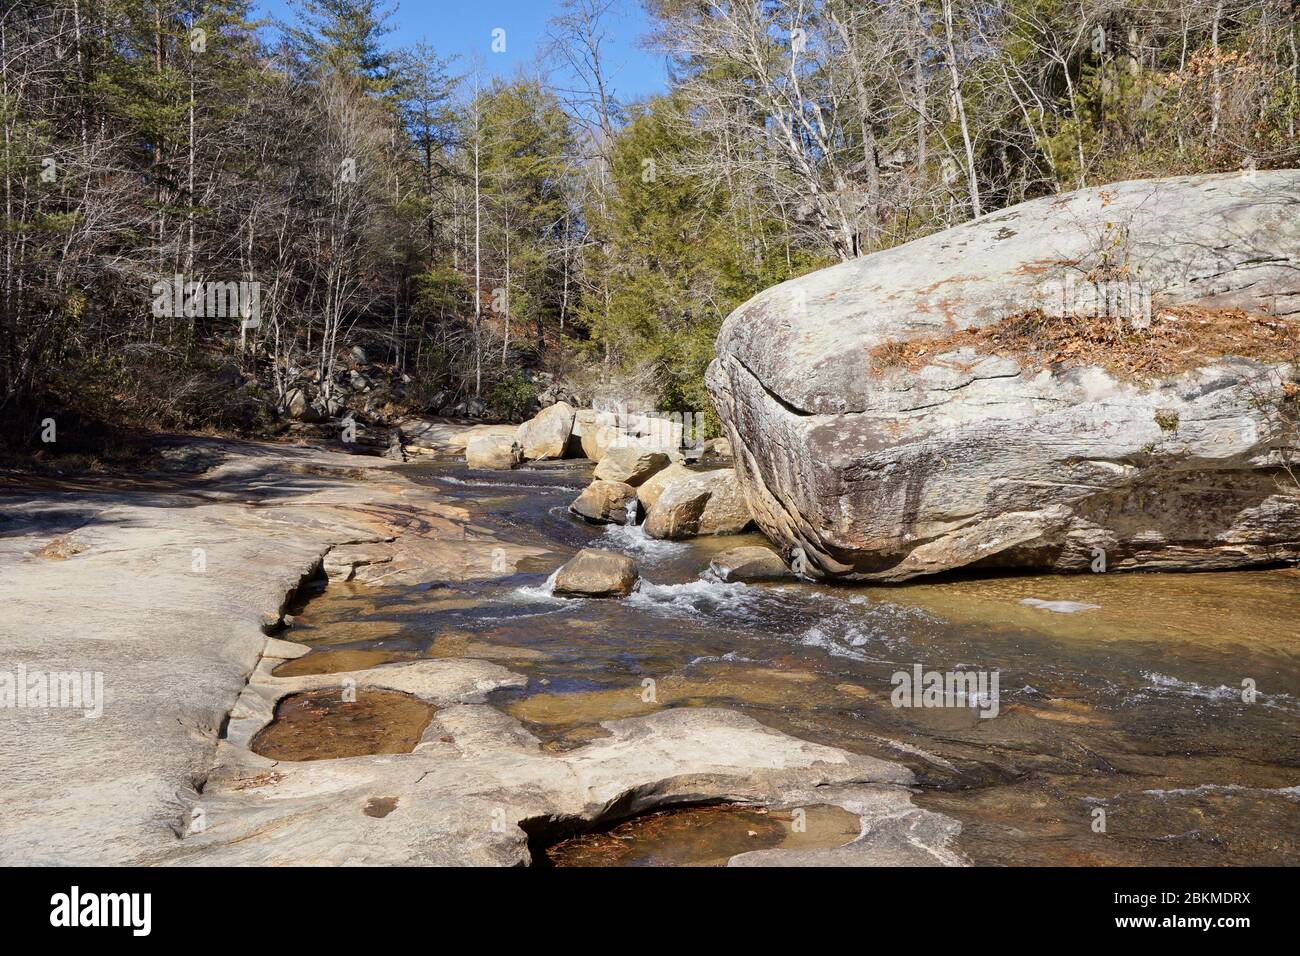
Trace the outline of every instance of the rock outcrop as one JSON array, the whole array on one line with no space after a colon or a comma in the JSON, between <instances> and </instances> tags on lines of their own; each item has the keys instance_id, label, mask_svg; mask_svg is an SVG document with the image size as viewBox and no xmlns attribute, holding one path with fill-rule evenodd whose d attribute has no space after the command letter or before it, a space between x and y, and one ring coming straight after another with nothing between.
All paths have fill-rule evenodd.
<instances>
[{"instance_id":1,"label":"rock outcrop","mask_svg":"<svg viewBox=\"0 0 1300 956\"><path fill-rule=\"evenodd\" d=\"M724 322L707 382L735 454L736 470L757 524L807 574L892 581L963 567L1055 570L1232 568L1300 558L1300 499L1283 467L1295 438L1275 412L1294 389L1295 367L1214 347L1179 374L1127 378L1112 371L1096 350L1029 360L991 345L929 349L914 366L888 360L889 347L986 328L1033 309L1048 315L1102 314L1147 335L1140 310L1113 309L1116 298L1152 295L1155 310L1189 304L1209 310L1241 309L1286 330L1300 314L1300 170L1121 183L1028 202L929 237L783 283L752 298Z\"/></svg>"},{"instance_id":2,"label":"rock outcrop","mask_svg":"<svg viewBox=\"0 0 1300 956\"><path fill-rule=\"evenodd\" d=\"M306 652L306 646L280 641L257 666L234 708L229 735L218 742L216 765L201 793L183 794L187 817L221 822L169 839L165 858L147 861L175 865L521 865L531 862L529 831L538 820L581 820L595 824L699 801L742 801L785 810L813 805L838 807L857 816L861 835L840 847L757 850L731 857L735 865L967 865L956 846L961 827L957 820L914 806L909 793L917 777L903 765L794 738L733 711L700 707L678 707L602 724L607 733L574 750L553 754L519 721L482 702L492 690L525 686L526 679L489 662L453 659L416 661L328 675L276 677L274 653L287 656ZM248 749L286 695L335 685L346 679L356 687L398 690L438 708L412 753L359 756L342 760L273 761ZM381 794L385 811L371 812Z\"/></svg>"}]
</instances>

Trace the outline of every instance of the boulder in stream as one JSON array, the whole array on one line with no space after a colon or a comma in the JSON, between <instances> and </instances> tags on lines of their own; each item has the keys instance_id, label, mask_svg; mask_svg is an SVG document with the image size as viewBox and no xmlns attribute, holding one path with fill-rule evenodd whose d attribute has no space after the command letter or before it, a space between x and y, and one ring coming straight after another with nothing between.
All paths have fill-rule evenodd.
<instances>
[{"instance_id":1,"label":"boulder in stream","mask_svg":"<svg viewBox=\"0 0 1300 956\"><path fill-rule=\"evenodd\" d=\"M608 597L623 597L633 592L638 580L637 564L630 558L610 551L588 548L581 551L557 571L552 592L558 596L603 598Z\"/></svg>"},{"instance_id":2,"label":"boulder in stream","mask_svg":"<svg viewBox=\"0 0 1300 956\"><path fill-rule=\"evenodd\" d=\"M760 546L742 546L719 553L710 561L710 571L724 582L751 582L787 579L794 577L779 555L771 548Z\"/></svg>"},{"instance_id":3,"label":"boulder in stream","mask_svg":"<svg viewBox=\"0 0 1300 956\"><path fill-rule=\"evenodd\" d=\"M916 241L806 275L766 290L736 309L721 329L706 381L734 452L737 475L757 524L801 569L814 576L894 581L965 567L1062 571L1238 568L1300 559L1300 490L1284 465L1295 456L1296 342L1300 342L1300 169L1118 183L1030 201Z\"/></svg>"},{"instance_id":4,"label":"boulder in stream","mask_svg":"<svg viewBox=\"0 0 1300 956\"><path fill-rule=\"evenodd\" d=\"M689 473L669 482L659 494L647 516L645 530L650 537L673 540L700 535L737 533L745 529L751 521L745 496L732 469L720 469L704 472L693 472Z\"/></svg>"},{"instance_id":5,"label":"boulder in stream","mask_svg":"<svg viewBox=\"0 0 1300 956\"><path fill-rule=\"evenodd\" d=\"M622 444L608 449L594 471L594 476L598 479L625 483L632 486L639 485L670 464L668 455L662 452L639 447L635 444Z\"/></svg>"},{"instance_id":6,"label":"boulder in stream","mask_svg":"<svg viewBox=\"0 0 1300 956\"><path fill-rule=\"evenodd\" d=\"M680 478L691 476L698 473L680 463L674 462L656 473L637 487L637 494L642 506L643 511L647 514L657 502L663 491L669 484Z\"/></svg>"},{"instance_id":7,"label":"boulder in stream","mask_svg":"<svg viewBox=\"0 0 1300 956\"><path fill-rule=\"evenodd\" d=\"M521 452L520 445L513 437L493 434L478 434L470 437L466 445L466 462L470 469L509 470L517 466L521 460Z\"/></svg>"},{"instance_id":8,"label":"boulder in stream","mask_svg":"<svg viewBox=\"0 0 1300 956\"><path fill-rule=\"evenodd\" d=\"M612 523L621 524L627 523L629 505L636 502L636 490L630 485L623 482L602 480L598 479L588 486L570 506L570 511L593 523L604 524Z\"/></svg>"},{"instance_id":9,"label":"boulder in stream","mask_svg":"<svg viewBox=\"0 0 1300 956\"><path fill-rule=\"evenodd\" d=\"M559 459L565 457L574 425L576 411L566 402L559 402L542 410L533 418L518 427L518 440L524 458L528 460Z\"/></svg>"}]
</instances>

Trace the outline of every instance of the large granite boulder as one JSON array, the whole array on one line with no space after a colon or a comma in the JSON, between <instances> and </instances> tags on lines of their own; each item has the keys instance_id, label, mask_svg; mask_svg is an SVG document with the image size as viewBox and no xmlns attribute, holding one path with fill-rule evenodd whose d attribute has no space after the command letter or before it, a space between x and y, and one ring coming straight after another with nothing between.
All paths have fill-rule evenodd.
<instances>
[{"instance_id":1,"label":"large granite boulder","mask_svg":"<svg viewBox=\"0 0 1300 956\"><path fill-rule=\"evenodd\" d=\"M521 447L523 456L526 460L559 459L565 457L575 422L575 409L566 403L561 402L543 409L533 418L518 427L518 441Z\"/></svg>"},{"instance_id":2,"label":"large granite boulder","mask_svg":"<svg viewBox=\"0 0 1300 956\"><path fill-rule=\"evenodd\" d=\"M626 433L614 423L612 415L592 409L581 409L576 412L573 434L578 437L583 456L595 462L600 462L611 447L621 443L627 438Z\"/></svg>"},{"instance_id":3,"label":"large granite boulder","mask_svg":"<svg viewBox=\"0 0 1300 956\"><path fill-rule=\"evenodd\" d=\"M507 470L512 469L520 463L521 453L519 443L510 435L488 434L471 435L466 445L466 462L470 469Z\"/></svg>"},{"instance_id":4,"label":"large granite boulder","mask_svg":"<svg viewBox=\"0 0 1300 956\"><path fill-rule=\"evenodd\" d=\"M745 496L732 469L720 469L706 472L692 472L668 483L648 512L644 529L650 537L673 540L702 535L739 533L750 524L751 518Z\"/></svg>"},{"instance_id":5,"label":"large granite boulder","mask_svg":"<svg viewBox=\"0 0 1300 956\"><path fill-rule=\"evenodd\" d=\"M652 509L667 486L679 478L688 477L696 473L681 463L673 462L647 479L636 488L637 495L646 514Z\"/></svg>"},{"instance_id":6,"label":"large granite boulder","mask_svg":"<svg viewBox=\"0 0 1300 956\"><path fill-rule=\"evenodd\" d=\"M593 473L595 478L608 481L622 482L634 486L639 485L669 465L669 457L662 452L643 448L631 444L611 447L597 465Z\"/></svg>"},{"instance_id":7,"label":"large granite boulder","mask_svg":"<svg viewBox=\"0 0 1300 956\"><path fill-rule=\"evenodd\" d=\"M756 522L804 574L891 581L963 567L1056 570L1234 568L1300 558L1300 498L1284 466L1297 439L1278 410L1295 387L1296 368L1266 353L1245 356L1215 330L1228 308L1278 317L1265 322L1278 335L1300 334L1300 170L1127 182L1028 202L917 241L816 272L766 290L737 309L722 326L707 381L735 455L735 466ZM1160 309L1193 306L1206 316L1204 343L1176 373L1123 374L1100 349L1077 349L1031 360L978 333L1026 314L1111 319L1139 349L1153 328L1138 309L1113 309L1116 287L1152 296L1157 322L1179 321Z\"/></svg>"}]
</instances>

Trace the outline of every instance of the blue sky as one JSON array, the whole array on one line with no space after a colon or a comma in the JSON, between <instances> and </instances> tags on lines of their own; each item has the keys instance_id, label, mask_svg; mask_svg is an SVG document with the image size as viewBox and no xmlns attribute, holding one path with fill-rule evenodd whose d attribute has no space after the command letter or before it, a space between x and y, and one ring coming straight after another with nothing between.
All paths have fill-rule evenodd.
<instances>
[{"instance_id":1,"label":"blue sky","mask_svg":"<svg viewBox=\"0 0 1300 956\"><path fill-rule=\"evenodd\" d=\"M531 67L545 39L547 20L559 11L556 0L406 0L387 4L397 12L389 21L394 30L386 39L393 47L425 40L443 56L460 53L464 62L477 53L486 71L493 75L511 78L520 66ZM616 94L624 101L662 92L667 88L663 59L639 47L637 40L649 30L649 21L637 0L617 0L605 27L611 37L608 59ZM294 21L294 0L255 0L256 14ZM505 29L506 52L492 52L492 31L497 28Z\"/></svg>"}]
</instances>

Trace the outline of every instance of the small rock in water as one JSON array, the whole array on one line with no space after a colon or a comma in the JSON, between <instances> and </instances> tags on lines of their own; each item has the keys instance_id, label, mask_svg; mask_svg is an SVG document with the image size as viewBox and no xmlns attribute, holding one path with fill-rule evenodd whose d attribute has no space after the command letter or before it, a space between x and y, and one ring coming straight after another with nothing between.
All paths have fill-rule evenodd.
<instances>
[{"instance_id":1,"label":"small rock in water","mask_svg":"<svg viewBox=\"0 0 1300 956\"><path fill-rule=\"evenodd\" d=\"M599 549L584 549L558 570L552 592L558 596L597 597L622 597L631 593L638 580L637 566L633 560L623 555Z\"/></svg>"},{"instance_id":2,"label":"small rock in water","mask_svg":"<svg viewBox=\"0 0 1300 956\"><path fill-rule=\"evenodd\" d=\"M760 546L744 546L730 549L714 556L710 564L710 570L720 579L725 582L735 581L744 582L775 580L794 577L780 557L773 549Z\"/></svg>"},{"instance_id":3,"label":"small rock in water","mask_svg":"<svg viewBox=\"0 0 1300 956\"><path fill-rule=\"evenodd\" d=\"M1021 604L1058 613L1074 613L1086 610L1099 609L1099 605L1070 601L1050 601L1033 598L1021 599Z\"/></svg>"},{"instance_id":4,"label":"small rock in water","mask_svg":"<svg viewBox=\"0 0 1300 956\"><path fill-rule=\"evenodd\" d=\"M634 509L636 505L636 492L631 486L623 482L598 479L582 492L580 496L570 505L570 511L593 523L608 523L627 524L629 515L629 506Z\"/></svg>"}]
</instances>

